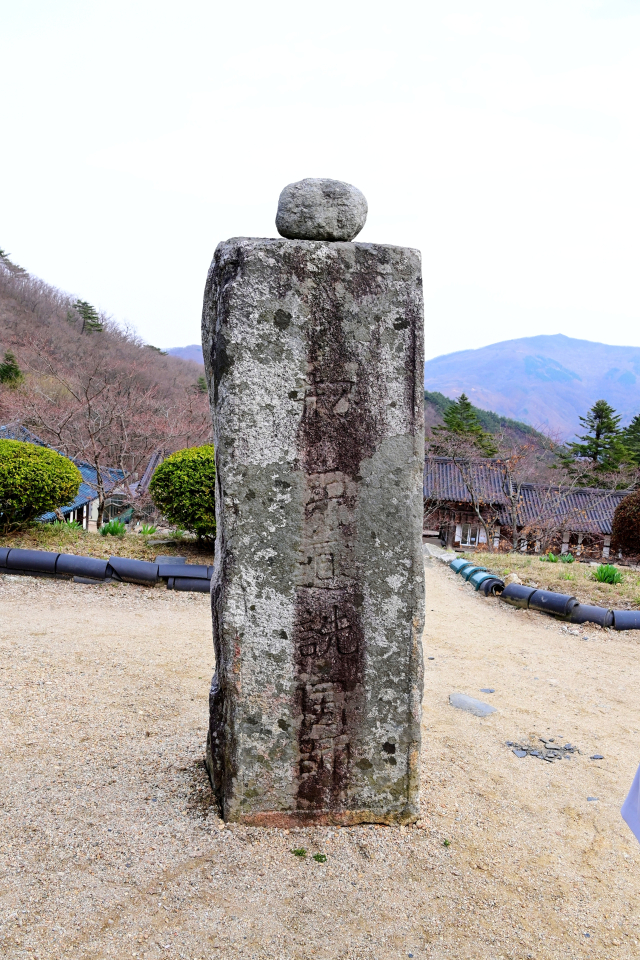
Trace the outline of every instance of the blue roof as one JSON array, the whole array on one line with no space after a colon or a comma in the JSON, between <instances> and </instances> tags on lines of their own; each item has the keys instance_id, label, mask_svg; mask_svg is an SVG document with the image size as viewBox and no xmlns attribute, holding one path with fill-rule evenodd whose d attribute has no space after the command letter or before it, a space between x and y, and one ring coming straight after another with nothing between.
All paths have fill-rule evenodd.
<instances>
[{"instance_id":1,"label":"blue roof","mask_svg":"<svg viewBox=\"0 0 640 960\"><path fill-rule=\"evenodd\" d=\"M76 497L71 503L59 508L62 514L66 515L78 508L97 499L96 484L97 474L95 468L83 462L73 460L86 482L81 483ZM104 468L103 473L104 488L109 491L125 478L123 471L113 468ZM40 521L47 522L56 518L55 512L51 511L36 518Z\"/></svg>"},{"instance_id":2,"label":"blue roof","mask_svg":"<svg viewBox=\"0 0 640 960\"><path fill-rule=\"evenodd\" d=\"M25 427L19 424L0 425L0 439L14 440L31 443L40 446L48 446L45 442L35 435Z\"/></svg>"},{"instance_id":3,"label":"blue roof","mask_svg":"<svg viewBox=\"0 0 640 960\"><path fill-rule=\"evenodd\" d=\"M72 460L79 470L83 478L77 495L72 502L59 508L62 515L68 515L74 510L91 502L97 498L96 485L97 473L94 467L82 461ZM6 425L0 427L0 439L11 439L35 444L41 446L50 446L22 425ZM124 472L114 468L103 468L103 477L105 489L108 491L124 479ZM55 511L50 511L36 518L40 521L46 522L57 519Z\"/></svg>"}]
</instances>

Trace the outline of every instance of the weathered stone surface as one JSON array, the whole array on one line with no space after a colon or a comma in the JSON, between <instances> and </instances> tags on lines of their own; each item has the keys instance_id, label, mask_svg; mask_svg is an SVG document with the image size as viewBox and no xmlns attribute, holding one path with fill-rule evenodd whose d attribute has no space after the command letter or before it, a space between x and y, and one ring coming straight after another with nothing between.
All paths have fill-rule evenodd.
<instances>
[{"instance_id":1,"label":"weathered stone surface","mask_svg":"<svg viewBox=\"0 0 640 960\"><path fill-rule=\"evenodd\" d=\"M235 239L218 245L207 281L203 315L203 346L213 412L217 468L217 539L212 594L216 672L213 682L207 764L225 819L255 824L409 822L417 818L422 683L423 567L421 550L423 443L423 316L419 252L390 246L277 240Z\"/></svg>"},{"instance_id":2,"label":"weathered stone surface","mask_svg":"<svg viewBox=\"0 0 640 960\"><path fill-rule=\"evenodd\" d=\"M327 179L310 178L287 185L280 194L276 218L276 226L281 236L290 239L329 241L352 241L362 229L365 223L368 210L366 198L356 187L344 182Z\"/></svg>"}]
</instances>

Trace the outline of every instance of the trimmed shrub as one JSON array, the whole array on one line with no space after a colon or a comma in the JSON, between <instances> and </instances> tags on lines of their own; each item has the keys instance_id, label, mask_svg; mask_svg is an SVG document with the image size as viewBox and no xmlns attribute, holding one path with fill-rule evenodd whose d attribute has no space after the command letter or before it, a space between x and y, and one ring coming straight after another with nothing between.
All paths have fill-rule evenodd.
<instances>
[{"instance_id":1,"label":"trimmed shrub","mask_svg":"<svg viewBox=\"0 0 640 960\"><path fill-rule=\"evenodd\" d=\"M42 514L70 503L78 493L82 477L78 469L70 460L49 448L14 440L0 440L0 529L7 530L26 524Z\"/></svg>"},{"instance_id":2,"label":"trimmed shrub","mask_svg":"<svg viewBox=\"0 0 640 960\"><path fill-rule=\"evenodd\" d=\"M214 447L210 445L182 449L171 455L156 468L148 490L156 506L170 522L195 534L201 539L215 538L215 468Z\"/></svg>"},{"instance_id":3,"label":"trimmed shrub","mask_svg":"<svg viewBox=\"0 0 640 960\"><path fill-rule=\"evenodd\" d=\"M621 550L623 555L629 557L635 557L640 556L640 489L626 497L620 502L615 511L612 524L612 545L615 551Z\"/></svg>"}]
</instances>

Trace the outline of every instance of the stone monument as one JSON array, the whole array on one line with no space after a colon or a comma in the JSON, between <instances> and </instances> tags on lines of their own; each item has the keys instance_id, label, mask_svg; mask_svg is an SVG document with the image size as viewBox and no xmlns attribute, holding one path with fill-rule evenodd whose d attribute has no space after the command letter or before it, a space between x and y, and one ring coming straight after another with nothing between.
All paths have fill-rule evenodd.
<instances>
[{"instance_id":1,"label":"stone monument","mask_svg":"<svg viewBox=\"0 0 640 960\"><path fill-rule=\"evenodd\" d=\"M217 471L217 535L212 604L216 670L211 687L207 766L225 820L260 825L407 823L418 817L424 587L422 554L423 394L423 313L420 254L414 249L350 242L363 226L367 212L366 198L354 187L337 181L313 179L287 186L280 196L276 225L284 239L235 238L218 244L206 283L203 314L203 348L213 416Z\"/></svg>"}]
</instances>

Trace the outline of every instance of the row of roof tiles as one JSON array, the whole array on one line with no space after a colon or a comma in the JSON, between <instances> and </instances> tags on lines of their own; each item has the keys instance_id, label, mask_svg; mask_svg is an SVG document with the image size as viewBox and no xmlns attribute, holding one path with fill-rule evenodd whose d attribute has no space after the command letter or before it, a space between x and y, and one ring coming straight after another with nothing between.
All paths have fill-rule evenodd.
<instances>
[{"instance_id":1,"label":"row of roof tiles","mask_svg":"<svg viewBox=\"0 0 640 960\"><path fill-rule=\"evenodd\" d=\"M610 535L615 508L631 491L615 491L592 488L573 488L540 484L523 484L520 488L517 505L518 527L556 525L581 533L595 533ZM470 485L485 510L494 512L500 524L510 526L512 521L506 485L508 481L503 464L499 461L487 459L467 463L463 469L469 471ZM435 504L472 504L472 498L462 472L453 459L436 457L425 459L423 487L424 498Z\"/></svg>"}]
</instances>

